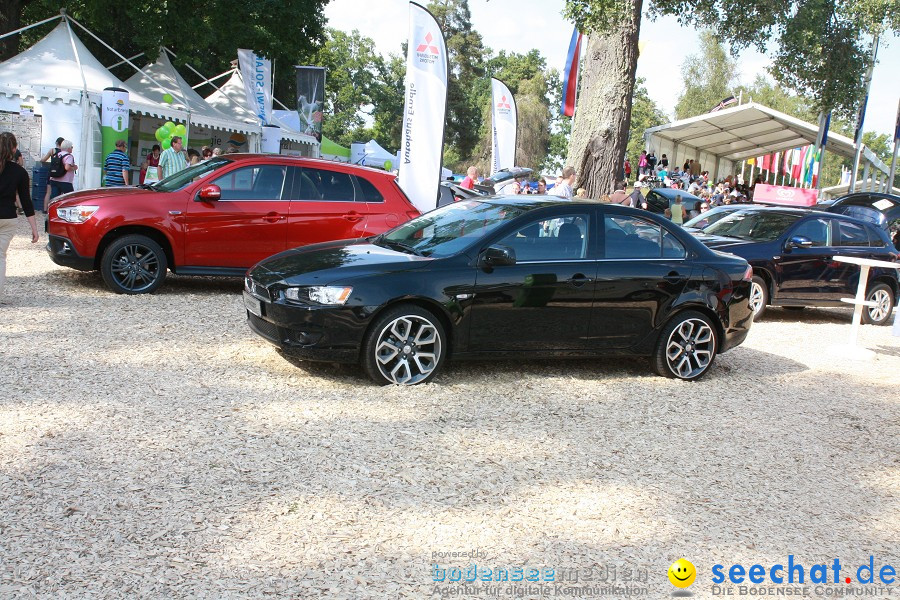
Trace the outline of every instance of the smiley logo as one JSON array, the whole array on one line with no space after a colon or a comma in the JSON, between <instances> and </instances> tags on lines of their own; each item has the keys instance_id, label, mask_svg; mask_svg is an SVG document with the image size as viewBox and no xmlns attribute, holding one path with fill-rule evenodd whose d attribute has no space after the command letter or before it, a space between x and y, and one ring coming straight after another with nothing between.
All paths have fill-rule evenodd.
<instances>
[{"instance_id":1,"label":"smiley logo","mask_svg":"<svg viewBox=\"0 0 900 600\"><path fill-rule=\"evenodd\" d=\"M668 577L673 586L680 588L687 588L694 582L697 572L693 564L685 558L681 558L671 564L668 570Z\"/></svg>"}]
</instances>

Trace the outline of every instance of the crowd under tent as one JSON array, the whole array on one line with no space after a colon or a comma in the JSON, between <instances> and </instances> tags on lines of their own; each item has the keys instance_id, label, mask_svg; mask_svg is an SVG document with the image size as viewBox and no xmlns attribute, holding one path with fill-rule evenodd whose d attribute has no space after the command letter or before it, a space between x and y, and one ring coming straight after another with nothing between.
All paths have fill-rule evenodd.
<instances>
[{"instance_id":1,"label":"crowd under tent","mask_svg":"<svg viewBox=\"0 0 900 600\"><path fill-rule=\"evenodd\" d=\"M20 143L27 167L31 167L48 150L54 147L56 138L63 137L73 142L76 162L79 166L75 181L76 189L100 187L102 158L99 112L102 91L106 88L117 87L129 91L130 112L159 120L185 121L186 114L160 102L155 102L129 87L106 69L90 52L74 32L69 18L61 14L62 21L46 36L16 56L0 64L0 112L17 117L4 122L24 143Z\"/></svg>"},{"instance_id":2,"label":"crowd under tent","mask_svg":"<svg viewBox=\"0 0 900 600\"><path fill-rule=\"evenodd\" d=\"M259 119L248 103L244 83L239 69L235 69L230 72L230 78L214 92L205 98L206 102L217 110L231 115L247 123L259 124ZM275 113L283 111L273 111L272 125L278 126L281 130L281 153L300 156L308 156L317 157L319 153L319 141L311 135L300 133L279 119ZM228 145L232 145L242 151L248 151L240 140L228 140ZM254 152L259 151L259 147L250 147L249 151ZM225 73L219 77L229 74Z\"/></svg>"},{"instance_id":3,"label":"crowd under tent","mask_svg":"<svg viewBox=\"0 0 900 600\"><path fill-rule=\"evenodd\" d=\"M644 133L645 148L654 150L658 158L665 152L671 164L681 165L690 159L700 163L702 169L708 171L715 181L740 172L744 160L813 144L817 141L818 125L808 123L760 104L749 103L646 129ZM834 132L829 132L825 152L855 159L856 146L853 140ZM876 177L875 172L888 173L888 167L867 148L863 147L860 169L863 181Z\"/></svg>"},{"instance_id":4,"label":"crowd under tent","mask_svg":"<svg viewBox=\"0 0 900 600\"><path fill-rule=\"evenodd\" d=\"M242 141L253 135L259 135L259 126L225 114L213 107L188 84L173 66L169 57L170 50L162 48L156 62L145 66L125 82L126 86L149 98L158 99L161 103L166 95L172 96L170 106L186 115L189 123L188 138L189 146L198 149L204 146L217 147L226 146L228 140L239 136ZM155 132L165 121L138 115L132 121L131 131L136 132L137 156L140 161L151 151L153 145L158 143L155 137Z\"/></svg>"}]
</instances>

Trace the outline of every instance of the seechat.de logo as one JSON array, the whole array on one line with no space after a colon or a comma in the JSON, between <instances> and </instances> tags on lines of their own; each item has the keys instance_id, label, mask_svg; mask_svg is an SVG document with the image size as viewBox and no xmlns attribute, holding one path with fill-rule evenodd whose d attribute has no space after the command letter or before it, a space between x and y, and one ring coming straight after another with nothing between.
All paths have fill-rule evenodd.
<instances>
[{"instance_id":1,"label":"seechat.de logo","mask_svg":"<svg viewBox=\"0 0 900 600\"><path fill-rule=\"evenodd\" d=\"M669 581L676 587L681 588L687 588L695 581L697 573L696 569L691 562L684 558L680 558L670 565L668 572Z\"/></svg>"}]
</instances>

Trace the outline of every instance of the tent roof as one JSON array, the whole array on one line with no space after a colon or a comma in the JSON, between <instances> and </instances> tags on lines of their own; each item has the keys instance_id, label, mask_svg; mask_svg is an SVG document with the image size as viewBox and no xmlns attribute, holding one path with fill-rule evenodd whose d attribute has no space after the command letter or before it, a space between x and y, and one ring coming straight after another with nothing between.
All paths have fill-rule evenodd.
<instances>
[{"instance_id":1,"label":"tent roof","mask_svg":"<svg viewBox=\"0 0 900 600\"><path fill-rule=\"evenodd\" d=\"M239 70L235 69L230 77L217 91L206 97L206 102L221 112L234 115L235 118L254 125L258 124L259 120L247 101L246 94L242 78ZM289 124L278 118L275 113L282 111L273 111L273 124L281 127L282 138L299 143L317 144L317 140L312 136L299 133Z\"/></svg>"},{"instance_id":2,"label":"tent roof","mask_svg":"<svg viewBox=\"0 0 900 600\"><path fill-rule=\"evenodd\" d=\"M162 48L156 62L146 66L142 69L149 77L138 71L125 82L127 86L150 98L157 99L161 102L164 95L169 93L173 98L172 107L178 110L190 113L191 123L207 127L250 134L255 128L249 127L247 123L219 111L206 102L181 76L171 63L167 50Z\"/></svg>"},{"instance_id":3,"label":"tent roof","mask_svg":"<svg viewBox=\"0 0 900 600\"><path fill-rule=\"evenodd\" d=\"M732 161L737 161L816 143L818 126L753 102L646 129L645 136L649 141L652 137L665 139L686 147ZM827 142L827 151L851 158L855 156L855 141L830 131ZM869 153L865 156L877 165L882 162Z\"/></svg>"},{"instance_id":4,"label":"tent roof","mask_svg":"<svg viewBox=\"0 0 900 600\"><path fill-rule=\"evenodd\" d=\"M131 110L166 119L184 120L186 115L161 103L154 102L129 87L107 70L89 51L71 29L68 21L64 20L46 36L18 55L0 64L0 94L9 96L32 97L36 99L61 100L65 102L79 102L84 90L97 95L101 94L104 88L117 87L128 90Z\"/></svg>"}]
</instances>

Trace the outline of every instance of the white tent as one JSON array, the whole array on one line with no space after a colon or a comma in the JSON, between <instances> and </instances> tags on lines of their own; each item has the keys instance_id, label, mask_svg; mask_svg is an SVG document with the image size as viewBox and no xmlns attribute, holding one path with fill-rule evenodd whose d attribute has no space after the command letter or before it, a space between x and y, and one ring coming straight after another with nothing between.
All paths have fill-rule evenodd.
<instances>
[{"instance_id":1,"label":"white tent","mask_svg":"<svg viewBox=\"0 0 900 600\"><path fill-rule=\"evenodd\" d=\"M364 164L368 166L379 167L383 167L388 160L392 163L392 168L395 168L399 165L398 156L389 152L382 147L373 139L365 144L365 155Z\"/></svg>"},{"instance_id":2,"label":"white tent","mask_svg":"<svg viewBox=\"0 0 900 600\"><path fill-rule=\"evenodd\" d=\"M248 123L258 124L259 122L255 112L251 109L247 99L242 77L239 70L235 69L228 81L218 88L217 91L206 97L206 102L218 110ZM280 127L282 140L306 146L313 157L318 155L318 141L312 136L297 132L293 127L279 120L277 116L273 115L273 124ZM258 151L258 148L252 148L251 151Z\"/></svg>"},{"instance_id":3,"label":"white tent","mask_svg":"<svg viewBox=\"0 0 900 600\"><path fill-rule=\"evenodd\" d=\"M172 108L190 114L190 124L228 131L232 131L247 134L253 133L259 129L234 117L223 113L212 106L185 81L171 63L167 49L162 48L156 62L146 66L126 81L126 85L144 95L161 103L165 94L173 96Z\"/></svg>"},{"instance_id":4,"label":"white tent","mask_svg":"<svg viewBox=\"0 0 900 600\"><path fill-rule=\"evenodd\" d=\"M76 179L76 188L99 187L102 158L100 142L99 107L103 88L118 87L129 91L131 111L174 121L186 119L186 114L160 103L156 103L129 87L113 75L92 55L73 31L69 19L63 18L59 25L35 44L18 55L0 64L0 110L19 113L23 105L32 106L35 115L42 117L41 148L45 150L52 148L57 137L63 137L72 141L75 146L74 152L79 168Z\"/></svg>"}]
</instances>

